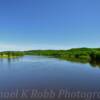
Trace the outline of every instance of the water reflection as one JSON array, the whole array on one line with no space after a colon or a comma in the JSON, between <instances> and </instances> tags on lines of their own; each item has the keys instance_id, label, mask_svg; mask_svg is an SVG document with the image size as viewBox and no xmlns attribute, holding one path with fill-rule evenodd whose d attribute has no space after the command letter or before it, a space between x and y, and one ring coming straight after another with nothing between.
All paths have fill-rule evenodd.
<instances>
[{"instance_id":1,"label":"water reflection","mask_svg":"<svg viewBox=\"0 0 100 100\"><path fill-rule=\"evenodd\" d=\"M100 61L96 60L98 61L94 60L92 60L89 62L92 67L96 67L100 68Z\"/></svg>"},{"instance_id":2,"label":"water reflection","mask_svg":"<svg viewBox=\"0 0 100 100\"><path fill-rule=\"evenodd\" d=\"M0 63L3 63L3 59L1 57L0 59Z\"/></svg>"},{"instance_id":3,"label":"water reflection","mask_svg":"<svg viewBox=\"0 0 100 100\"><path fill-rule=\"evenodd\" d=\"M10 57L6 58L0 58L0 63L8 63L8 65L10 65L15 62L20 62L18 61L22 58L18 57L14 58L8 58Z\"/></svg>"},{"instance_id":4,"label":"water reflection","mask_svg":"<svg viewBox=\"0 0 100 100\"><path fill-rule=\"evenodd\" d=\"M91 60L91 61L88 61L84 59L76 59L75 57L73 60L72 58L67 59L67 61L72 62L72 63L81 63L81 64L88 64L89 63L91 65L91 67L97 67L100 68L100 61L99 60ZM34 56L33 59L32 59L32 57L28 57L28 58L27 57L15 57L15 58L10 58L9 56L8 58L0 58L0 63L8 63L8 65L11 65L12 63L14 63L14 62L19 62L19 61L26 61L26 60L29 61L29 60L32 60L34 62ZM39 58L38 57L35 57L35 61L37 59L37 61L39 61ZM41 57L40 57L41 58ZM40 60L41 60L41 59ZM65 59L64 60L65 60Z\"/></svg>"},{"instance_id":5,"label":"water reflection","mask_svg":"<svg viewBox=\"0 0 100 100\"><path fill-rule=\"evenodd\" d=\"M84 59L78 59L74 58L70 58L66 60L73 63L75 63L88 64L92 65L90 66L92 67L96 67L100 68L100 60L92 60L88 61ZM64 58L64 60L65 60L65 59Z\"/></svg>"}]
</instances>

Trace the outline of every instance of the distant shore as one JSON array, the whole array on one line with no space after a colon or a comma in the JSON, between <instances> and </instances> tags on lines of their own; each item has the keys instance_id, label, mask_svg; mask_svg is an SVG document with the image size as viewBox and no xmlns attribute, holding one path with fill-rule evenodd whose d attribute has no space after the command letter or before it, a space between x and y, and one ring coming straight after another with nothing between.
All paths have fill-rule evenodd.
<instances>
[{"instance_id":1,"label":"distant shore","mask_svg":"<svg viewBox=\"0 0 100 100\"><path fill-rule=\"evenodd\" d=\"M37 55L41 56L40 55L44 56L48 56L52 57L66 60L74 62L81 62L83 63L94 62L98 63L96 62L100 62L100 48L71 48L73 49L65 50L36 50L22 51L12 51L0 52L0 58L13 58L22 56L27 55Z\"/></svg>"}]
</instances>

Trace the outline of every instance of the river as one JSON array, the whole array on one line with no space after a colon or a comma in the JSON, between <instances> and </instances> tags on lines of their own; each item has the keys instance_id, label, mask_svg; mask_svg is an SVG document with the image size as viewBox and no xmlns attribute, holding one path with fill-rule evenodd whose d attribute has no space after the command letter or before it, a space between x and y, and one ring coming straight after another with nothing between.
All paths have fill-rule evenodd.
<instances>
[{"instance_id":1,"label":"river","mask_svg":"<svg viewBox=\"0 0 100 100\"><path fill-rule=\"evenodd\" d=\"M58 93L56 96L58 95L60 90L62 89L66 91L81 91L88 92L86 91L93 92L98 92L100 89L100 68L98 67L93 67L89 64L74 63L67 61L62 60L54 58L52 58L41 56L24 56L24 57L13 59L0 59L0 93L9 92L9 97L4 97L2 96L1 98L7 99L11 97L10 93L13 91L14 92L18 91L20 94L19 96L21 96L21 91L22 93L24 90L28 90L28 92L31 92L33 90L44 91L46 90L50 92L51 90ZM40 98L34 99L33 97L32 100L36 100L38 99L40 100ZM45 99L42 97L43 100L50 100L48 99L49 98ZM23 100L25 99L26 100L27 97L23 98ZM62 96L63 100L64 100L63 94ZM13 97L13 100L14 100L15 97ZM4 100L2 99L0 99L0 100ZM55 99L57 100L56 97ZM8 99L10 100L12 99ZM18 100L20 100L19 98ZM80 98L79 100L81 100ZM1 93L0 95L1 96Z\"/></svg>"}]
</instances>

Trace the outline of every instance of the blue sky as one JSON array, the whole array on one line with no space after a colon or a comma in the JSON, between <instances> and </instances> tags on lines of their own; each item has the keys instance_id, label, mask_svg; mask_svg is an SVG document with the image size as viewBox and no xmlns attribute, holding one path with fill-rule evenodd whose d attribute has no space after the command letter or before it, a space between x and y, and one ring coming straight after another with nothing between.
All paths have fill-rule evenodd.
<instances>
[{"instance_id":1,"label":"blue sky","mask_svg":"<svg viewBox=\"0 0 100 100\"><path fill-rule=\"evenodd\" d=\"M65 49L77 47L100 47L100 42L99 44L100 38L100 0L0 0L0 50L17 50L38 49Z\"/></svg>"}]
</instances>

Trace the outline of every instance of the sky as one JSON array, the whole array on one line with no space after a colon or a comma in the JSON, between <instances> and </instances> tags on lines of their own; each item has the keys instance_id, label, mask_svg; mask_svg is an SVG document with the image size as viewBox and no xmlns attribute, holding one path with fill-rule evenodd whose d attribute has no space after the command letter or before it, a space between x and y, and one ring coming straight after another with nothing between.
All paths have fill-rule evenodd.
<instances>
[{"instance_id":1,"label":"sky","mask_svg":"<svg viewBox=\"0 0 100 100\"><path fill-rule=\"evenodd\" d=\"M65 49L81 47L100 47L100 0L0 0L0 51L13 50L21 50L40 49Z\"/></svg>"}]
</instances>

